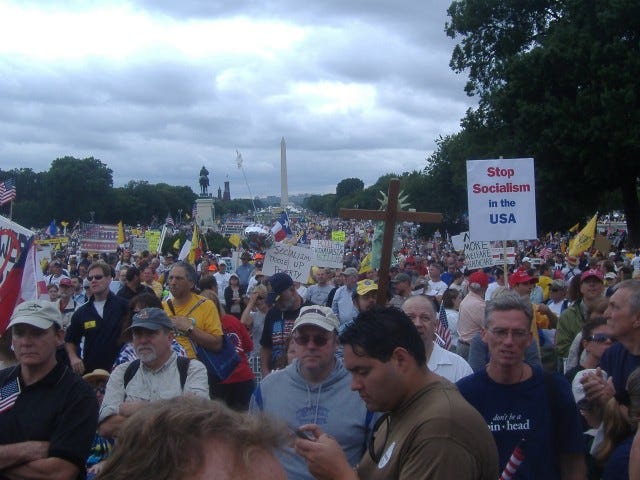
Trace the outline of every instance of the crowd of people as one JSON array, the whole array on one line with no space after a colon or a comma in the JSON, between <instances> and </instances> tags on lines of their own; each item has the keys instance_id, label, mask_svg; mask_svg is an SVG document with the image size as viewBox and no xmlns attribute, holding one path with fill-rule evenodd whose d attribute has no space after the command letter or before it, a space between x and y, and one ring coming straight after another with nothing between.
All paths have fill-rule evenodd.
<instances>
[{"instance_id":1,"label":"crowd of people","mask_svg":"<svg viewBox=\"0 0 640 480\"><path fill-rule=\"evenodd\" d=\"M563 254L554 241L524 243L507 272L502 265L472 270L445 239L420 242L407 227L403 245L396 250L387 282L378 283L380 273L365 262L367 229L354 228L347 238L343 269L313 267L305 284L296 282L286 273L264 274L262 252L242 251L235 266L210 251L193 264L164 255L124 250L117 255L56 255L46 266L47 297L17 304L0 350L0 478L226 478L353 479L426 478L513 479L615 479L640 477L640 438L636 434L640 398L640 251L586 252L576 257ZM238 358L231 372L222 377L208 365L204 351L222 354L229 341ZM385 305L377 304L380 284L389 284Z\"/></svg>"}]
</instances>

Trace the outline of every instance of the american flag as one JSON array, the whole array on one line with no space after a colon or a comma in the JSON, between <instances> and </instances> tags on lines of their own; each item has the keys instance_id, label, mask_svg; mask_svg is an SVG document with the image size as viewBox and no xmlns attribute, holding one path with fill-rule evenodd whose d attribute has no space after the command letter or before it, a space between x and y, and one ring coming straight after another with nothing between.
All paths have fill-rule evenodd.
<instances>
[{"instance_id":1,"label":"american flag","mask_svg":"<svg viewBox=\"0 0 640 480\"><path fill-rule=\"evenodd\" d=\"M5 385L0 388L0 413L8 410L12 408L21 392L20 384L18 378L16 378L11 382Z\"/></svg>"},{"instance_id":2,"label":"american flag","mask_svg":"<svg viewBox=\"0 0 640 480\"><path fill-rule=\"evenodd\" d=\"M448 350L451 346L452 340L446 313L443 303L441 303L438 314L438 322L436 336L438 344L442 347Z\"/></svg>"},{"instance_id":3,"label":"american flag","mask_svg":"<svg viewBox=\"0 0 640 480\"><path fill-rule=\"evenodd\" d=\"M165 224L167 225L174 226L174 221L170 214L168 214L165 220Z\"/></svg>"},{"instance_id":4,"label":"american flag","mask_svg":"<svg viewBox=\"0 0 640 480\"><path fill-rule=\"evenodd\" d=\"M13 179L8 179L0 182L0 205L3 205L9 201L13 201L16 197L16 193L15 180Z\"/></svg>"}]
</instances>

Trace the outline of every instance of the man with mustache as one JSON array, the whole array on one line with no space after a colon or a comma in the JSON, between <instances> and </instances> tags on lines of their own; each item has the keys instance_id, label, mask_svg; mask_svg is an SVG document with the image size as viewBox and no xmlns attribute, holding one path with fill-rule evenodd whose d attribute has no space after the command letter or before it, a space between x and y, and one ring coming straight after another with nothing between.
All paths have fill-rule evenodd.
<instances>
[{"instance_id":1,"label":"man with mustache","mask_svg":"<svg viewBox=\"0 0 640 480\"><path fill-rule=\"evenodd\" d=\"M131 327L133 343L138 359L119 365L112 373L107 384L104 399L99 414L99 433L105 437L116 437L126 419L151 402L183 395L193 395L209 398L209 388L206 369L202 363L197 360L178 357L171 346L174 335L173 322L161 308L145 308L133 316Z\"/></svg>"}]
</instances>

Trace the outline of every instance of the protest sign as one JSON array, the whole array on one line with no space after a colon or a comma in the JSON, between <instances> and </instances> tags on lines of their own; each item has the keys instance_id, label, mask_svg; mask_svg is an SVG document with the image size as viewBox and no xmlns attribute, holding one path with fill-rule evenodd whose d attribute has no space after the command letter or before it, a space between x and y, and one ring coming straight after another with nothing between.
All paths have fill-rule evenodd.
<instances>
[{"instance_id":1,"label":"protest sign","mask_svg":"<svg viewBox=\"0 0 640 480\"><path fill-rule=\"evenodd\" d=\"M465 260L466 268L470 270L493 266L494 264L493 256L490 242L486 241L472 241L469 232L462 232L463 240Z\"/></svg>"},{"instance_id":2,"label":"protest sign","mask_svg":"<svg viewBox=\"0 0 640 480\"><path fill-rule=\"evenodd\" d=\"M118 234L117 229L117 225L108 225L88 223L82 223L80 230L80 249L83 251L105 253L116 252L118 247L117 238Z\"/></svg>"},{"instance_id":3,"label":"protest sign","mask_svg":"<svg viewBox=\"0 0 640 480\"><path fill-rule=\"evenodd\" d=\"M160 231L147 230L145 233L145 237L148 243L148 250L151 252L157 252L159 244L161 235Z\"/></svg>"},{"instance_id":4,"label":"protest sign","mask_svg":"<svg viewBox=\"0 0 640 480\"><path fill-rule=\"evenodd\" d=\"M537 237L535 197L534 162L532 158L517 159L467 160L467 181L469 216L469 230L474 241L497 240L510 240L533 239Z\"/></svg>"},{"instance_id":5,"label":"protest sign","mask_svg":"<svg viewBox=\"0 0 640 480\"><path fill-rule=\"evenodd\" d=\"M336 231L332 231L331 235L333 241L345 242L346 240L346 235L344 231L338 230Z\"/></svg>"},{"instance_id":6,"label":"protest sign","mask_svg":"<svg viewBox=\"0 0 640 480\"><path fill-rule=\"evenodd\" d=\"M344 242L339 242L328 240L317 240L311 239L311 251L315 258L314 266L317 266L329 268L342 268L343 262Z\"/></svg>"},{"instance_id":7,"label":"protest sign","mask_svg":"<svg viewBox=\"0 0 640 480\"><path fill-rule=\"evenodd\" d=\"M311 268L315 259L311 250L307 248L280 243L276 243L266 251L263 267L263 272L267 275L272 275L279 272L284 272L290 275L293 280L303 283L306 283Z\"/></svg>"}]
</instances>

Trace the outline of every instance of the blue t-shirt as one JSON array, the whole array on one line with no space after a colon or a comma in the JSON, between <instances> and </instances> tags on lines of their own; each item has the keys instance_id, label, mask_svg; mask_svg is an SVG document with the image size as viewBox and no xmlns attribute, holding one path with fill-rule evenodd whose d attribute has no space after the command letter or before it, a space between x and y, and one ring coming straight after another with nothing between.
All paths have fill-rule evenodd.
<instances>
[{"instance_id":1,"label":"blue t-shirt","mask_svg":"<svg viewBox=\"0 0 640 480\"><path fill-rule=\"evenodd\" d=\"M604 480L629 480L629 466L630 454L634 435L631 435L621 442L613 451L606 462L602 478Z\"/></svg>"},{"instance_id":2,"label":"blue t-shirt","mask_svg":"<svg viewBox=\"0 0 640 480\"><path fill-rule=\"evenodd\" d=\"M511 385L498 384L491 379L484 370L462 379L456 383L462 395L482 414L494 437L498 448L501 472L521 439L526 439L523 446L525 458L513 479L544 479L549 480L560 479L559 457L561 453L584 453L584 443L579 414L572 395L570 385L560 374L552 374L555 385L554 399L548 399L543 370L533 368L533 376L523 382ZM552 402L555 406L555 415L548 411ZM554 420L558 425L553 426Z\"/></svg>"},{"instance_id":3,"label":"blue t-shirt","mask_svg":"<svg viewBox=\"0 0 640 480\"><path fill-rule=\"evenodd\" d=\"M600 365L601 369L605 371L609 376L613 378L613 382L616 392L616 399L621 403L629 406L629 397L626 388L626 383L629 376L637 367L640 367L640 356L633 355L620 343L616 343L605 351L601 358Z\"/></svg>"}]
</instances>

